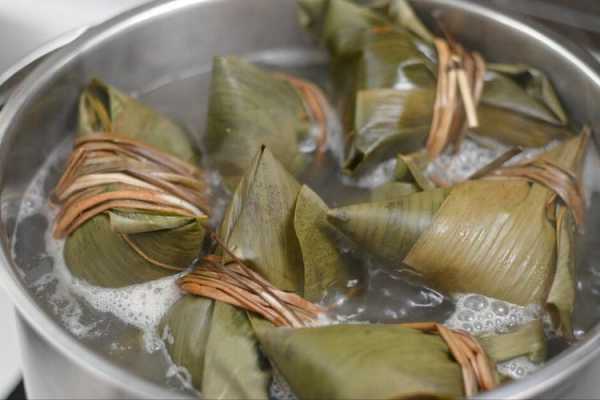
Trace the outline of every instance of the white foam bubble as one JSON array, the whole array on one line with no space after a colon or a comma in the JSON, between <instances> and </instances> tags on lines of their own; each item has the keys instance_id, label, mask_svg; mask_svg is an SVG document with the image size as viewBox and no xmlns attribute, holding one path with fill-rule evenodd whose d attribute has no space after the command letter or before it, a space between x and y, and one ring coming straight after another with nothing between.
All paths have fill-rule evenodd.
<instances>
[{"instance_id":1,"label":"white foam bubble","mask_svg":"<svg viewBox=\"0 0 600 400\"><path fill-rule=\"evenodd\" d=\"M509 332L522 325L544 317L542 309L539 305L532 305L524 307L478 294L457 294L453 296L456 305L455 311L444 324L453 329L464 330L474 335L491 334L501 334ZM527 357L517 357L517 358L496 364L499 373L510 377L514 379L521 378L540 368L541 364L532 363Z\"/></svg>"},{"instance_id":2,"label":"white foam bubble","mask_svg":"<svg viewBox=\"0 0 600 400\"><path fill-rule=\"evenodd\" d=\"M453 184L464 181L479 170L499 157L506 152L509 148L501 143L488 139L483 142L466 137L461 146L460 150L456 154L451 150L446 151L435 160L428 165L426 172L428 176L437 176L449 184ZM552 141L545 146L537 148L528 148L509 160L505 165L513 165L530 160L538 156L542 153L556 146L560 142L556 141Z\"/></svg>"},{"instance_id":3,"label":"white foam bubble","mask_svg":"<svg viewBox=\"0 0 600 400\"><path fill-rule=\"evenodd\" d=\"M456 294L452 296L456 304L455 311L445 323L449 328L464 330L473 334L478 335L489 333L506 333L517 327L542 317L541 307L534 305L524 307L488 297L478 294Z\"/></svg>"},{"instance_id":4,"label":"white foam bubble","mask_svg":"<svg viewBox=\"0 0 600 400\"><path fill-rule=\"evenodd\" d=\"M497 369L500 374L508 377L514 379L519 379L524 377L532 373L541 368L542 364L536 364L532 362L526 357L522 356L509 361L497 364Z\"/></svg>"},{"instance_id":5,"label":"white foam bubble","mask_svg":"<svg viewBox=\"0 0 600 400\"><path fill-rule=\"evenodd\" d=\"M116 289L99 288L80 280L74 279L71 287L73 292L85 299L93 308L101 312L108 312L127 324L137 327L143 332L145 350L151 353L160 349L162 344L157 334L157 328L161 320L170 308L181 296L175 281L180 275L176 275L147 283Z\"/></svg>"}]
</instances>

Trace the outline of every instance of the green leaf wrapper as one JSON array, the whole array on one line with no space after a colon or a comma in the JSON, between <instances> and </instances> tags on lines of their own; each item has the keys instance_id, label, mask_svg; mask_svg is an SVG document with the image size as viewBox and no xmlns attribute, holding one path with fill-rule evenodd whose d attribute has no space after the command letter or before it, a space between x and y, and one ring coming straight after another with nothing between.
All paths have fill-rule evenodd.
<instances>
[{"instance_id":1,"label":"green leaf wrapper","mask_svg":"<svg viewBox=\"0 0 600 400\"><path fill-rule=\"evenodd\" d=\"M227 304L200 297L185 296L174 305L162 322L161 331L168 327L172 336L172 341L167 340L167 349L175 363L184 367L189 371L193 384L206 398L223 399L237 399L241 398L266 399L270 375L268 367L260 356L251 326L245 313Z\"/></svg>"},{"instance_id":2,"label":"green leaf wrapper","mask_svg":"<svg viewBox=\"0 0 600 400\"><path fill-rule=\"evenodd\" d=\"M452 359L445 342L440 337L393 325L336 325L325 327L296 329L278 328L258 330L262 348L295 393L301 399L368 399L459 398L464 396L460 366Z\"/></svg>"},{"instance_id":3,"label":"green leaf wrapper","mask_svg":"<svg viewBox=\"0 0 600 400\"><path fill-rule=\"evenodd\" d=\"M333 287L345 288L349 277L350 270L331 235L331 228L327 220L328 207L308 186L303 186L297 198L294 220L294 227L301 249L304 268L304 297L312 302L320 300L327 290Z\"/></svg>"},{"instance_id":4,"label":"green leaf wrapper","mask_svg":"<svg viewBox=\"0 0 600 400\"><path fill-rule=\"evenodd\" d=\"M84 90L80 98L78 127L79 135L92 134L96 132L110 133L143 142L172 155L186 162L193 163L197 162L198 156L186 132L170 119L140 102L126 95L113 87L95 79Z\"/></svg>"},{"instance_id":5,"label":"green leaf wrapper","mask_svg":"<svg viewBox=\"0 0 600 400\"><path fill-rule=\"evenodd\" d=\"M295 174L302 171L307 161L307 155L299 151L299 146L302 141L308 138L311 122L301 95L289 82L236 57L216 57L214 61L207 124L206 146L212 160L229 186L233 188L250 165L254 156L262 145L267 145L289 171Z\"/></svg>"},{"instance_id":6,"label":"green leaf wrapper","mask_svg":"<svg viewBox=\"0 0 600 400\"><path fill-rule=\"evenodd\" d=\"M543 324L541 320L534 320L508 333L491 335L484 335L477 337L480 343L489 357L496 362L503 362L521 356L527 356L532 362L537 363L545 361L546 357L546 343Z\"/></svg>"}]
</instances>

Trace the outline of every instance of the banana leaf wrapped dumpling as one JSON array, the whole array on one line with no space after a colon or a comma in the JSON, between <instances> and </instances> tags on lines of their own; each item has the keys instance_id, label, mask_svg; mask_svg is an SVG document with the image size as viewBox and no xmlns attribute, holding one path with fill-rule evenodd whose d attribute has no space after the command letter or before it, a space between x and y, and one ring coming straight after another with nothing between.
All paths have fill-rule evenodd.
<instances>
[{"instance_id":1,"label":"banana leaf wrapped dumpling","mask_svg":"<svg viewBox=\"0 0 600 400\"><path fill-rule=\"evenodd\" d=\"M207 122L206 147L215 166L223 176L227 185L234 189L240 178L245 172L262 145L268 146L289 171L296 175L302 171L310 160L310 152L322 157L331 138L332 122L330 106L320 89L312 83L290 75L266 71L239 58L231 57L216 57L214 61Z\"/></svg>"},{"instance_id":2,"label":"banana leaf wrapped dumpling","mask_svg":"<svg viewBox=\"0 0 600 400\"><path fill-rule=\"evenodd\" d=\"M329 211L329 220L348 236L371 253L395 264L404 263L421 273L427 281L435 287L451 293L478 293L520 305L538 304L547 306L565 336L571 336L570 320L575 294L574 276L576 225L582 222L583 207L579 184L576 180L579 174L588 134L583 134L545 153L527 167L510 167L496 171L505 176L464 182L451 188L414 193L392 202L359 204Z\"/></svg>"},{"instance_id":3,"label":"banana leaf wrapped dumpling","mask_svg":"<svg viewBox=\"0 0 600 400\"><path fill-rule=\"evenodd\" d=\"M335 96L343 114L346 131L352 133L344 167L355 174L368 170L381 161L392 157L398 152L409 153L426 146L435 157L449 142L459 146L466 123L461 105L467 101L457 87L448 90L449 81L458 85L456 77L464 69L472 91L468 96L474 107L470 116L477 115L474 124L468 117L470 132L511 146L538 147L557 139L565 139L572 135L567 125L568 121L552 85L542 72L524 65L486 64L477 53L469 53L450 39L450 50L431 34L403 0L382 2L361 2L346 0L300 1L306 24L313 27L326 44L332 56L332 80L340 77ZM449 76L445 54L450 52L463 54L463 65ZM439 117L446 109L452 116L444 116L449 124L440 126ZM437 133L447 128L448 133Z\"/></svg>"},{"instance_id":4,"label":"banana leaf wrapped dumpling","mask_svg":"<svg viewBox=\"0 0 600 400\"><path fill-rule=\"evenodd\" d=\"M325 220L326 211L317 196L307 188L301 186L268 149L261 147L239 183L219 229L222 247L232 251L218 251L214 256L206 258L197 269L180 280L183 291L206 297L187 296L176 304L163 319L163 326L169 327L175 340L167 348L175 362L186 367L191 373L194 385L208 398L220 396L235 398L268 398L268 387L271 374L259 349L253 326L257 322L254 314L238 308L241 300L249 298L247 290L241 299L236 288L267 283L272 290L287 298L294 292L316 301L328 287L346 284L346 272L341 265L335 248L322 242L317 261L302 254L307 250L306 241L320 234L309 224L304 222L305 218ZM250 303L272 309L260 299L253 297ZM306 268L319 262L320 271L309 272ZM256 278L248 283L248 275ZM212 300L217 292L219 301ZM286 315L275 314L285 320Z\"/></svg>"},{"instance_id":5,"label":"banana leaf wrapped dumpling","mask_svg":"<svg viewBox=\"0 0 600 400\"><path fill-rule=\"evenodd\" d=\"M198 255L204 239L208 208L207 189L202 172L194 164L198 157L185 132L169 119L108 85L95 80L83 91L80 99L78 135L66 169L53 194L52 202L60 207L53 236L66 239L64 253L66 264L75 276L97 286L120 287L160 278L185 269Z\"/></svg>"}]
</instances>

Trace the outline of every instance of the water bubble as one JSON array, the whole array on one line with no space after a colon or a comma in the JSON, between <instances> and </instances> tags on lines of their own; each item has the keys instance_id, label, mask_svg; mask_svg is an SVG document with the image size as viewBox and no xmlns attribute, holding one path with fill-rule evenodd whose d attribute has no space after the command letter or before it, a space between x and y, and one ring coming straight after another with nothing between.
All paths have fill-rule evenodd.
<instances>
[{"instance_id":1,"label":"water bubble","mask_svg":"<svg viewBox=\"0 0 600 400\"><path fill-rule=\"evenodd\" d=\"M474 315L473 311L467 310L463 310L458 313L457 318L461 321L465 321L469 322L474 320L475 318L475 313Z\"/></svg>"},{"instance_id":2,"label":"water bubble","mask_svg":"<svg viewBox=\"0 0 600 400\"><path fill-rule=\"evenodd\" d=\"M509 308L507 304L503 302L499 301L493 301L491 305L493 312L497 315L501 316L505 316L509 314Z\"/></svg>"},{"instance_id":3,"label":"water bubble","mask_svg":"<svg viewBox=\"0 0 600 400\"><path fill-rule=\"evenodd\" d=\"M471 295L466 298L464 302L464 306L471 309L475 311L480 311L484 309L488 306L488 302L486 298L480 295Z\"/></svg>"},{"instance_id":4,"label":"water bubble","mask_svg":"<svg viewBox=\"0 0 600 400\"><path fill-rule=\"evenodd\" d=\"M473 326L470 324L466 323L462 325L463 329L467 331L468 332L472 332L473 330Z\"/></svg>"}]
</instances>

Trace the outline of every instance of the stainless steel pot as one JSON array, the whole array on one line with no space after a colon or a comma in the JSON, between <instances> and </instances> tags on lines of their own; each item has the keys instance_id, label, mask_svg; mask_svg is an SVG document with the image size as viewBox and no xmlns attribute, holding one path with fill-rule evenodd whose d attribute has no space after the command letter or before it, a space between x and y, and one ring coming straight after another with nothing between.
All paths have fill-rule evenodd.
<instances>
[{"instance_id":1,"label":"stainless steel pot","mask_svg":"<svg viewBox=\"0 0 600 400\"><path fill-rule=\"evenodd\" d=\"M87 31L80 37L41 63L12 94L0 117L0 185L1 219L0 230L2 245L0 279L17 306L26 390L31 398L112 398L123 397L152 398L181 396L118 367L74 338L27 288L10 252L16 212L27 184L53 146L72 131L75 122L77 96L84 84L96 75L126 90L138 93L145 100L183 122L194 132L203 132L211 59L216 54L242 54L276 65L296 66L303 63L306 56L315 54L310 38L297 26L294 0L174 0L159 2L133 10ZM528 24L464 0L418 0L413 4L425 18L434 10L442 15L451 32L471 47L482 51L489 61L525 62L543 68L552 78L571 115L578 121L589 123L600 133L600 113L596 112L596 104L600 96L600 68L588 54L556 37ZM596 326L580 342L549 362L546 367L530 377L478 397L491 398L573 397L575 388L590 377L588 365L600 356L600 326Z\"/></svg>"}]
</instances>

